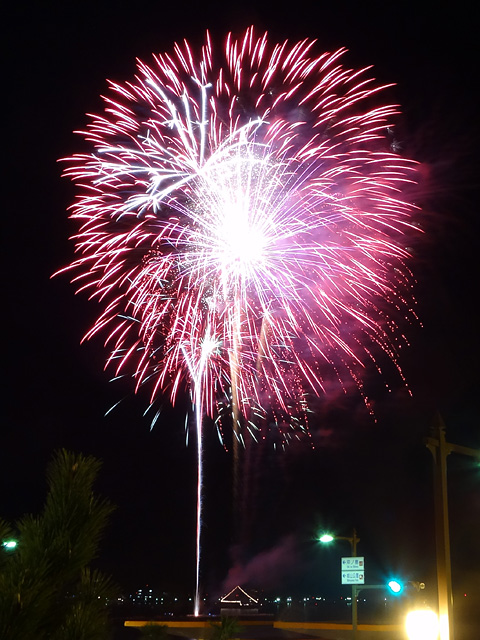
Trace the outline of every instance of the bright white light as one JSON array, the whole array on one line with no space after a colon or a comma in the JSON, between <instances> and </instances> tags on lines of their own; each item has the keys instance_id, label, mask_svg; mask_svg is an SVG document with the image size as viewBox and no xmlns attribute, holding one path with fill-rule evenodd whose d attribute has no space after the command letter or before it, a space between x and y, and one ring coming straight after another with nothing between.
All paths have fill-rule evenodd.
<instances>
[{"instance_id":1,"label":"bright white light","mask_svg":"<svg viewBox=\"0 0 480 640\"><path fill-rule=\"evenodd\" d=\"M388 582L388 586L393 593L397 594L401 593L403 589L403 585L399 582L396 580L391 580Z\"/></svg>"},{"instance_id":2,"label":"bright white light","mask_svg":"<svg viewBox=\"0 0 480 640\"><path fill-rule=\"evenodd\" d=\"M202 356L207 358L211 355L216 352L215 351L219 349L220 345L219 341L212 336L206 335L202 343Z\"/></svg>"},{"instance_id":3,"label":"bright white light","mask_svg":"<svg viewBox=\"0 0 480 640\"><path fill-rule=\"evenodd\" d=\"M261 257L263 249L263 245L265 241L261 232L249 219L248 211L244 211L243 208L230 204L223 217L222 235L230 252L229 259L247 262L255 260Z\"/></svg>"},{"instance_id":4,"label":"bright white light","mask_svg":"<svg viewBox=\"0 0 480 640\"><path fill-rule=\"evenodd\" d=\"M449 621L448 614L445 614L440 616L439 622L440 640L449 640L450 638Z\"/></svg>"},{"instance_id":5,"label":"bright white light","mask_svg":"<svg viewBox=\"0 0 480 640\"><path fill-rule=\"evenodd\" d=\"M438 616L433 611L426 609L410 611L407 615L405 625L409 640L437 640L439 631Z\"/></svg>"},{"instance_id":6,"label":"bright white light","mask_svg":"<svg viewBox=\"0 0 480 640\"><path fill-rule=\"evenodd\" d=\"M333 542L334 538L332 535L328 534L323 534L319 539L320 542L325 543Z\"/></svg>"},{"instance_id":7,"label":"bright white light","mask_svg":"<svg viewBox=\"0 0 480 640\"><path fill-rule=\"evenodd\" d=\"M17 543L15 540L10 540L3 543L4 548L8 549L12 549L16 547Z\"/></svg>"}]
</instances>

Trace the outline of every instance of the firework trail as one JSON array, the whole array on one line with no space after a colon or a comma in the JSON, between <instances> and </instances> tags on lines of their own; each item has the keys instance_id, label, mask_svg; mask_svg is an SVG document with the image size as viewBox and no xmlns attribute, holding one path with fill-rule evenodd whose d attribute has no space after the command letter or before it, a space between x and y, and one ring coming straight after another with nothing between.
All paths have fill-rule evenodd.
<instances>
[{"instance_id":1,"label":"firework trail","mask_svg":"<svg viewBox=\"0 0 480 640\"><path fill-rule=\"evenodd\" d=\"M103 311L85 338L104 332L115 375L132 375L136 388L150 384L152 404L159 394L168 394L172 402L189 387L196 415L199 476L197 512L197 594L195 610L197 614L202 483L202 418L229 413L239 441L247 430L253 435L269 411L286 442L305 416L308 395L321 394L327 369L340 378L347 372L361 388L363 367L383 350L396 364L399 340L395 317L409 314L408 293L409 274L405 263L414 207L402 197L402 190L414 177L414 164L389 150L386 134L397 107L380 103L379 88L366 70L352 71L339 64L343 52L313 54L314 42L269 44L266 33L258 38L251 27L239 40L229 35L223 48L215 49L208 34L198 56L185 41L169 54L155 55L150 66L138 60L138 76L124 84L111 83L103 115L93 115L83 135L92 150L66 158L65 174L80 186L70 217L79 222L73 282L102 305Z\"/></svg>"}]
</instances>

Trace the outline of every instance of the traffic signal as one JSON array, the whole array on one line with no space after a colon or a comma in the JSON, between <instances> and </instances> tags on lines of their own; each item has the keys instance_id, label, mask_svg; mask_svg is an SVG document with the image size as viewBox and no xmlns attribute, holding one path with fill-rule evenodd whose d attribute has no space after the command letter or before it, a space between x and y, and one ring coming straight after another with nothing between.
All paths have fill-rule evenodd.
<instances>
[{"instance_id":1,"label":"traffic signal","mask_svg":"<svg viewBox=\"0 0 480 640\"><path fill-rule=\"evenodd\" d=\"M390 591L393 595L397 596L401 595L404 589L404 582L398 579L391 579L387 582L387 586Z\"/></svg>"}]
</instances>

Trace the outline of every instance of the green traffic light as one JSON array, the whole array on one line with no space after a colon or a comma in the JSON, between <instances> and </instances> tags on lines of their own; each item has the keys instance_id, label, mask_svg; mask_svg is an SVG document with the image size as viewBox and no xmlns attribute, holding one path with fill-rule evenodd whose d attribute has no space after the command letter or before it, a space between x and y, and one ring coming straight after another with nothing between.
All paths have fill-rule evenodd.
<instances>
[{"instance_id":1,"label":"green traffic light","mask_svg":"<svg viewBox=\"0 0 480 640\"><path fill-rule=\"evenodd\" d=\"M394 579L391 579L387 584L387 585L391 592L395 595L400 595L402 592L404 587L403 583L398 580Z\"/></svg>"}]
</instances>

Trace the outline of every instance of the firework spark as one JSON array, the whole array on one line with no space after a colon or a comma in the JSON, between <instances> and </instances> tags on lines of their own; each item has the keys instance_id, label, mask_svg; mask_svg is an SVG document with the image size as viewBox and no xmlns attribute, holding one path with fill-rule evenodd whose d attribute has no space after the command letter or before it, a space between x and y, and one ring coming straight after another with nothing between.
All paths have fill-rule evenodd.
<instances>
[{"instance_id":1,"label":"firework spark","mask_svg":"<svg viewBox=\"0 0 480 640\"><path fill-rule=\"evenodd\" d=\"M308 394L322 394L326 371L347 371L360 386L364 367L381 350L397 362L398 339L394 319L400 310L408 314L407 240L413 227L413 206L401 195L405 186L414 179L414 163L389 150L386 132L397 110L394 105L383 105L378 94L381 90L365 69L352 72L338 62L345 51L315 55L313 41L270 45L266 33L258 38L251 27L239 40L229 35L223 48L215 49L208 34L198 56L187 43L175 46L172 54L155 55L150 67L139 60L136 79L123 85L111 82L103 116L94 116L83 135L94 150L68 158L65 173L81 187L70 216L81 223L75 239L78 256L71 266L77 273L74 282L102 304L103 311L85 338L104 332L116 375L133 374L136 389L148 382L152 400L166 392L172 401L189 386L196 409L199 443L203 412L215 417L219 406L229 406L236 430L241 421L254 435L255 425L269 408L292 424L305 409Z\"/></svg>"}]
</instances>

